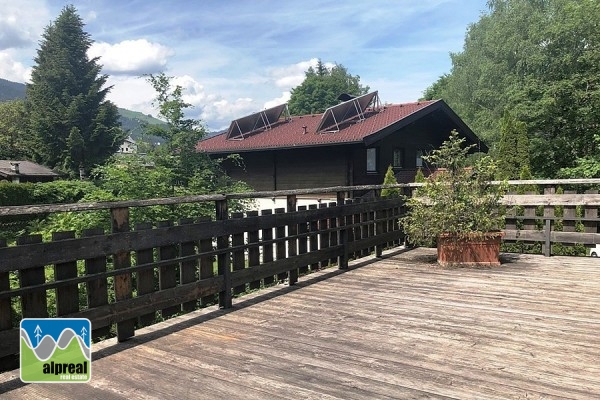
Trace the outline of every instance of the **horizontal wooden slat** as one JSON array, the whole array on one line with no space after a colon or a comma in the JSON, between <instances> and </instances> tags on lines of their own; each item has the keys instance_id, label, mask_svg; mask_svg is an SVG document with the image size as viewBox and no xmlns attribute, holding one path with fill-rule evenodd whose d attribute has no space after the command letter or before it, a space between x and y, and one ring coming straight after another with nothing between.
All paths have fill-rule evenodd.
<instances>
[{"instance_id":1,"label":"horizontal wooden slat","mask_svg":"<svg viewBox=\"0 0 600 400\"><path fill-rule=\"evenodd\" d=\"M510 206L535 206L539 205L554 206L558 206L562 205L569 206L585 205L590 206L600 206L600 194L563 194L541 195L514 195L510 194L505 196L502 200L502 204Z\"/></svg>"},{"instance_id":2,"label":"horizontal wooden slat","mask_svg":"<svg viewBox=\"0 0 600 400\"><path fill-rule=\"evenodd\" d=\"M553 231L550 236L552 242L565 243L595 244L600 242L600 233L565 232L557 232ZM505 230L505 236L503 239L506 241L513 241L517 240L524 241L545 241L545 231L523 230Z\"/></svg>"},{"instance_id":3,"label":"horizontal wooden slat","mask_svg":"<svg viewBox=\"0 0 600 400\"><path fill-rule=\"evenodd\" d=\"M348 250L350 253L384 244L396 240L403 238L405 236L403 231L398 230L396 231L392 231L380 234L376 236L358 240L348 243Z\"/></svg>"},{"instance_id":4,"label":"horizontal wooden slat","mask_svg":"<svg viewBox=\"0 0 600 400\"><path fill-rule=\"evenodd\" d=\"M88 318L92 323L93 329L104 327L114 323L130 319L170 306L198 299L204 296L215 294L222 290L224 280L222 276L216 276L191 283L135 297L131 299L125 300L63 316L65 318ZM18 349L18 329L0 331L0 357L14 353L15 345Z\"/></svg>"},{"instance_id":5,"label":"horizontal wooden slat","mask_svg":"<svg viewBox=\"0 0 600 400\"><path fill-rule=\"evenodd\" d=\"M232 285L235 286L281 273L286 272L292 269L296 268L316 262L324 258L329 258L336 257L344 247L340 245L339 246L329 247L325 249L299 255L292 257L261 264L260 266L249 267L242 270L232 272Z\"/></svg>"}]
</instances>

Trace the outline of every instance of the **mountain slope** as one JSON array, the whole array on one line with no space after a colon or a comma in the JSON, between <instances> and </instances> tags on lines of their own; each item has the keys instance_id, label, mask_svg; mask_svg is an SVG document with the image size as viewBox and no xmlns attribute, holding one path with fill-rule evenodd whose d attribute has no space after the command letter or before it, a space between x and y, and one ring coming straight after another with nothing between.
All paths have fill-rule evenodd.
<instances>
[{"instance_id":1,"label":"mountain slope","mask_svg":"<svg viewBox=\"0 0 600 400\"><path fill-rule=\"evenodd\" d=\"M23 99L25 96L25 85L21 83L13 82L0 78L0 102L4 101L8 101L18 99Z\"/></svg>"},{"instance_id":2,"label":"mountain slope","mask_svg":"<svg viewBox=\"0 0 600 400\"><path fill-rule=\"evenodd\" d=\"M131 137L135 140L139 140L143 132L143 126L148 125L164 125L165 122L142 113L119 108L120 117L120 121L123 129L128 132ZM26 86L25 84L10 81L0 78L0 102L7 101L16 100L25 98ZM153 136L148 136L144 139L153 143L165 141L164 140Z\"/></svg>"}]
</instances>

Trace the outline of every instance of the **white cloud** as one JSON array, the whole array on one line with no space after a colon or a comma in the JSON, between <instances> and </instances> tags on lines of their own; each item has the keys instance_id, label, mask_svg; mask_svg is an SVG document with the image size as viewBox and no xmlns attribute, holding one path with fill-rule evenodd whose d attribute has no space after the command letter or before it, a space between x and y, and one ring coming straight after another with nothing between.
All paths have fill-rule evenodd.
<instances>
[{"instance_id":1,"label":"white cloud","mask_svg":"<svg viewBox=\"0 0 600 400\"><path fill-rule=\"evenodd\" d=\"M86 16L85 20L87 24L87 22L89 22L93 21L97 19L97 12L95 11L90 11Z\"/></svg>"},{"instance_id":2,"label":"white cloud","mask_svg":"<svg viewBox=\"0 0 600 400\"><path fill-rule=\"evenodd\" d=\"M184 102L191 104L195 107L201 106L208 101L214 100L213 96L208 95L205 93L204 86L188 75L178 76L173 78L172 84L180 86L183 89L182 96Z\"/></svg>"},{"instance_id":3,"label":"white cloud","mask_svg":"<svg viewBox=\"0 0 600 400\"><path fill-rule=\"evenodd\" d=\"M10 52L0 52L0 77L4 79L21 83L30 81L31 73L31 67L26 67L21 63L13 59L9 53Z\"/></svg>"},{"instance_id":4,"label":"white cloud","mask_svg":"<svg viewBox=\"0 0 600 400\"><path fill-rule=\"evenodd\" d=\"M220 130L228 127L231 121L241 117L258 111L255 102L252 98L239 98L232 101L224 99L217 99L204 105L201 112L200 117L206 124L210 130Z\"/></svg>"},{"instance_id":5,"label":"white cloud","mask_svg":"<svg viewBox=\"0 0 600 400\"><path fill-rule=\"evenodd\" d=\"M288 91L284 92L281 93L283 94L279 97L265 102L264 107L266 109L280 105L288 102L292 94Z\"/></svg>"},{"instance_id":6,"label":"white cloud","mask_svg":"<svg viewBox=\"0 0 600 400\"><path fill-rule=\"evenodd\" d=\"M311 67L316 68L318 61L317 57L312 59L281 67L275 67L268 70L269 77L274 81L275 85L279 88L288 90L301 84L304 80L306 71ZM328 68L334 67L334 63L323 63Z\"/></svg>"},{"instance_id":7,"label":"white cloud","mask_svg":"<svg viewBox=\"0 0 600 400\"><path fill-rule=\"evenodd\" d=\"M126 40L112 45L104 42L98 42L93 44L88 51L88 57L100 57L100 62L103 66L103 72L110 74L141 75L147 73L155 73L163 70L166 66L168 58L174 55L174 51L167 47L157 43L150 42L145 39L138 39L136 40Z\"/></svg>"},{"instance_id":8,"label":"white cloud","mask_svg":"<svg viewBox=\"0 0 600 400\"><path fill-rule=\"evenodd\" d=\"M143 78L126 76L114 76L110 76L106 85L113 86L107 97L110 100L120 107L156 116L157 111L152 105L153 98L155 97L155 93L151 86Z\"/></svg>"},{"instance_id":9,"label":"white cloud","mask_svg":"<svg viewBox=\"0 0 600 400\"><path fill-rule=\"evenodd\" d=\"M0 8L1 10L0 19L0 50L15 48L22 48L30 46L37 42L43 30L43 27L49 22L49 15L48 11L44 5L35 0L21 0L23 1L1 2Z\"/></svg>"}]
</instances>

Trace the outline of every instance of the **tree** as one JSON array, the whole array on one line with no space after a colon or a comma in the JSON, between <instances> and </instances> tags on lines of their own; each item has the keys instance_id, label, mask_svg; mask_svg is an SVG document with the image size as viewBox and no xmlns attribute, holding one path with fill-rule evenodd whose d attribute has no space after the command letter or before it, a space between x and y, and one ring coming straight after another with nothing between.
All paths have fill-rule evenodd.
<instances>
[{"instance_id":1,"label":"tree","mask_svg":"<svg viewBox=\"0 0 600 400\"><path fill-rule=\"evenodd\" d=\"M173 78L161 73L157 75L147 74L146 78L156 92L154 104L159 110L158 116L166 121L166 125L156 125L151 127L148 133L165 139L165 145L155 149L154 154L156 163L173 169L175 184L185 186L193 175L206 168L212 169L216 167L207 155L196 151L196 144L205 137L206 131L201 121L185 117L185 111L193 106L183 100L183 88L178 85L173 86Z\"/></svg>"},{"instance_id":2,"label":"tree","mask_svg":"<svg viewBox=\"0 0 600 400\"><path fill-rule=\"evenodd\" d=\"M302 84L292 89L290 99L288 103L290 114L295 115L300 115L321 113L331 106L338 104L338 96L344 93L357 96L365 94L369 91L369 86L362 86L358 75L352 76L343 65L337 64L330 69L327 69L320 59L317 64L316 71L312 66L305 72L305 79Z\"/></svg>"},{"instance_id":3,"label":"tree","mask_svg":"<svg viewBox=\"0 0 600 400\"><path fill-rule=\"evenodd\" d=\"M600 17L600 3L593 0L492 0L488 2L489 11L467 30L463 51L451 54L452 70L427 89L424 95L443 98L492 148L500 141L500 122L505 111L509 111L518 120L526 123L530 144L531 169L536 176L554 177L560 169L576 166L578 158L586 158L598 151L593 137L600 122L600 47L594 44L600 42L600 32L595 24Z\"/></svg>"},{"instance_id":4,"label":"tree","mask_svg":"<svg viewBox=\"0 0 600 400\"><path fill-rule=\"evenodd\" d=\"M525 168L529 169L529 143L526 124L517 120L507 111L500 122L501 128L501 135L497 153L498 163L498 171L500 179L519 179L521 171Z\"/></svg>"},{"instance_id":5,"label":"tree","mask_svg":"<svg viewBox=\"0 0 600 400\"><path fill-rule=\"evenodd\" d=\"M389 165L384 178L383 185L393 185L398 183L393 171L392 165ZM381 197L400 197L401 193L399 188L383 188L381 191Z\"/></svg>"},{"instance_id":6,"label":"tree","mask_svg":"<svg viewBox=\"0 0 600 400\"><path fill-rule=\"evenodd\" d=\"M465 146L466 139L459 136L458 132L452 131L449 138L440 147L423 158L439 170L425 181L424 185L416 189L415 194L406 201L409 213L400 219L400 223L409 237L411 243L432 246L440 234L449 233L460 239L466 239L473 236L485 237L490 232L498 229L504 218L498 211L500 201L506 189L506 184L494 185L490 184L497 172L495 163L490 156L481 157L471 167L468 153L475 145Z\"/></svg>"},{"instance_id":7,"label":"tree","mask_svg":"<svg viewBox=\"0 0 600 400\"><path fill-rule=\"evenodd\" d=\"M27 119L25 113L24 102L20 100L13 100L15 101L0 102L0 158L18 160L23 158L27 159L31 158L32 152L32 147L29 143L28 135L26 127L27 123Z\"/></svg>"},{"instance_id":8,"label":"tree","mask_svg":"<svg viewBox=\"0 0 600 400\"><path fill-rule=\"evenodd\" d=\"M423 171L421 167L420 166L417 170L414 181L416 183L424 183L426 180Z\"/></svg>"},{"instance_id":9,"label":"tree","mask_svg":"<svg viewBox=\"0 0 600 400\"><path fill-rule=\"evenodd\" d=\"M101 67L98 63L98 58L88 59L87 52L92 43L90 35L83 30L84 24L73 6L66 6L57 19L46 28L35 59L36 64L32 70L31 83L27 85L26 109L29 119L29 129L34 141L34 159L50 167L60 169L77 176L81 167L86 171L105 162L118 148L126 134L120 129L118 109L114 104L105 99L111 88L105 86L108 76L100 74Z\"/></svg>"}]
</instances>

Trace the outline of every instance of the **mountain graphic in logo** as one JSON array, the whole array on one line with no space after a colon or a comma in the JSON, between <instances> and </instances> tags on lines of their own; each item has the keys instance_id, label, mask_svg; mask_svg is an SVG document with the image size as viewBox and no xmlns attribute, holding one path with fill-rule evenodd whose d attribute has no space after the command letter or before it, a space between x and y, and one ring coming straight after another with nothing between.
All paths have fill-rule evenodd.
<instances>
[{"instance_id":1,"label":"mountain graphic in logo","mask_svg":"<svg viewBox=\"0 0 600 400\"><path fill-rule=\"evenodd\" d=\"M91 377L91 347L90 342L91 322L86 319L70 319L51 318L47 319L24 319L21 323L20 335L21 349L21 381L26 382L88 382Z\"/></svg>"}]
</instances>

